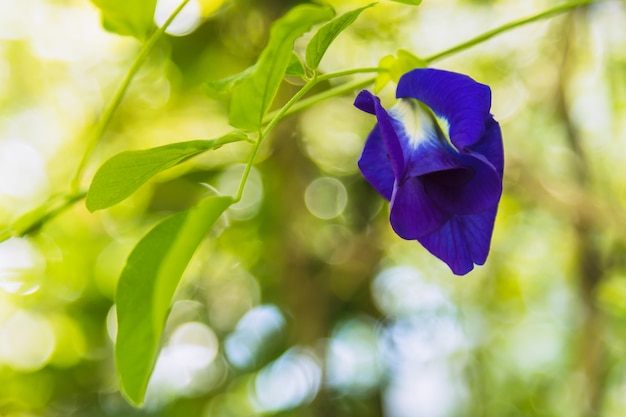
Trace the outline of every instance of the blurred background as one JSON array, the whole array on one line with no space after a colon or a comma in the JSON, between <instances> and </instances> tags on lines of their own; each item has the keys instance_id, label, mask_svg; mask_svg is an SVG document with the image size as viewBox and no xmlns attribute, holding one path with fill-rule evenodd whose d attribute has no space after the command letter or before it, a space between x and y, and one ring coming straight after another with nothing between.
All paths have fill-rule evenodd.
<instances>
[{"instance_id":1,"label":"blurred background","mask_svg":"<svg viewBox=\"0 0 626 417\"><path fill-rule=\"evenodd\" d=\"M227 194L236 188L251 145L233 143L161 174L119 205L90 215L82 201L47 223L37 234L0 242L0 417L63 416L200 416L205 417L300 416L304 417L617 416L626 415L626 73L626 3L610 0L519 28L432 65L468 74L493 88L493 113L503 129L506 156L505 187L488 264L458 278L417 243L399 239L388 226L388 206L358 174L356 160L374 120L351 106L355 94L329 100L281 122L264 145L243 198L214 229L189 266L177 294L143 411L130 408L118 391L112 351L116 330L113 300L117 278L132 247L160 218L193 205L213 187ZM0 225L6 226L22 214L66 191L86 145L85 138L139 49L139 41L103 31L98 9L87 0L0 0ZM122 150L147 148L183 140L211 138L227 133L227 100L206 97L203 84L236 73L254 63L267 37L269 24L298 2L272 0L192 1L140 70L89 166L84 185L102 162ZM387 1L365 11L354 25L337 39L320 65L323 72L377 65L379 59L403 47L424 58L496 26L560 4L551 0L426 0L417 8ZM369 3L358 0L329 0L339 13ZM173 7L171 0L159 0L155 21L162 22ZM286 101L299 86L288 82L282 85L277 102ZM391 103L395 85L380 92Z\"/></svg>"}]
</instances>

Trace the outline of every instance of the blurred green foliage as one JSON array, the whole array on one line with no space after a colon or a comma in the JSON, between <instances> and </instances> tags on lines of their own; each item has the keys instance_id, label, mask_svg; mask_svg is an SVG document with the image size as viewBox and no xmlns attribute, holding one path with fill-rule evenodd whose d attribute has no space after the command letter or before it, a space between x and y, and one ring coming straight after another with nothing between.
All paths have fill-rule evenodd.
<instances>
[{"instance_id":1,"label":"blurred green foliage","mask_svg":"<svg viewBox=\"0 0 626 417\"><path fill-rule=\"evenodd\" d=\"M120 395L113 357L116 322L113 301L117 281L130 251L143 235L166 215L190 208L215 188L227 196L235 193L251 146L245 142L229 144L160 173L121 204L90 214L81 200L27 238L12 238L0 244L0 417L61 416L392 416L622 416L626 409L626 302L626 178L622 173L626 151L626 5L609 0L557 17L525 26L437 62L438 67L465 73L493 88L493 113L502 125L506 151L505 189L488 264L463 278L456 277L415 242L403 242L389 229L386 205L357 173L356 161L373 121L352 107L353 95L328 100L282 121L261 148L242 200L220 219L194 257L175 296L144 409L132 409ZM137 39L109 34L100 25L101 15L91 2L75 0L0 2L0 224L5 225L65 191L85 148L85 138L140 48ZM121 151L143 149L194 139L213 139L229 132L227 99L206 97L206 83L239 73L254 64L268 38L270 24L300 2L247 0L219 2L201 1L199 19L176 27L184 36L162 38L137 75L89 165L83 188L103 162ZM368 10L332 44L318 66L321 73L378 65L381 58L404 48L418 56L430 56L495 26L554 7L552 0L534 1L425 1L419 8L385 1ZM276 104L283 104L299 89L300 80L290 78L279 86ZM368 0L326 1L340 13L368 5ZM393 84L380 91L384 100L393 101ZM304 58L306 42L298 39L295 50ZM316 87L312 94L336 85L330 81Z\"/></svg>"}]
</instances>

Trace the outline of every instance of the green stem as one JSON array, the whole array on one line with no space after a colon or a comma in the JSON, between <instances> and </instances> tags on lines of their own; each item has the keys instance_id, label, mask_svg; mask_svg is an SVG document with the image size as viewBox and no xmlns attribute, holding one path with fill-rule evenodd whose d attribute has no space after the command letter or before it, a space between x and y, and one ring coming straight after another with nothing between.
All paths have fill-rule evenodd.
<instances>
[{"instance_id":1,"label":"green stem","mask_svg":"<svg viewBox=\"0 0 626 417\"><path fill-rule=\"evenodd\" d=\"M239 184L238 189L236 194L233 198L233 204L238 203L242 198L246 183L257 155L262 141L262 133L260 130L258 133L258 137L252 150L250 154Z\"/></svg>"},{"instance_id":2,"label":"green stem","mask_svg":"<svg viewBox=\"0 0 626 417\"><path fill-rule=\"evenodd\" d=\"M62 197L57 196L50 199L43 205L19 217L11 226L0 231L0 243L12 237L24 236L35 232L39 229L49 220L55 217L68 208L85 197L86 191L78 191L78 192Z\"/></svg>"},{"instance_id":3,"label":"green stem","mask_svg":"<svg viewBox=\"0 0 626 417\"><path fill-rule=\"evenodd\" d=\"M282 118L288 114L289 109L293 106L312 88L319 82L319 77L314 77L304 85L281 109L271 115L271 118L264 129L260 130L257 140L250 155L240 182L236 196L234 198L234 203L235 203L241 200L246 183L263 140Z\"/></svg>"},{"instance_id":4,"label":"green stem","mask_svg":"<svg viewBox=\"0 0 626 417\"><path fill-rule=\"evenodd\" d=\"M290 108L283 112L282 117L285 117L310 107L318 103L327 99L340 96L351 92L360 88L363 88L371 84L375 81L376 77L367 77L369 78L354 81L339 85L303 100L293 104ZM274 119L278 112L272 112L262 121L267 124L269 121ZM334 77L328 77L332 74L328 74L319 77L318 80L323 78L327 80Z\"/></svg>"},{"instance_id":5,"label":"green stem","mask_svg":"<svg viewBox=\"0 0 626 417\"><path fill-rule=\"evenodd\" d=\"M317 83L325 81L336 78L362 73L374 73L387 72L388 70L384 68L376 67L366 67L364 68L360 68L348 70L341 71L319 75L317 78Z\"/></svg>"},{"instance_id":6,"label":"green stem","mask_svg":"<svg viewBox=\"0 0 626 417\"><path fill-rule=\"evenodd\" d=\"M597 0L578 0L555 7L529 17L510 22L499 27L488 31L469 40L453 47L430 56L423 59L428 63L434 62L474 46L500 34L530 23L563 13L577 7L597 2Z\"/></svg>"},{"instance_id":7,"label":"green stem","mask_svg":"<svg viewBox=\"0 0 626 417\"><path fill-rule=\"evenodd\" d=\"M190 0L183 0L180 4L169 17L166 22L153 33L143 45L131 66L119 85L100 118L88 141L87 145L81 160L72 180L71 185L72 192L76 192L80 185L80 180L84 170L96 146L101 139L109 124L115 111L119 106L132 80L157 42L165 32L174 19Z\"/></svg>"}]
</instances>

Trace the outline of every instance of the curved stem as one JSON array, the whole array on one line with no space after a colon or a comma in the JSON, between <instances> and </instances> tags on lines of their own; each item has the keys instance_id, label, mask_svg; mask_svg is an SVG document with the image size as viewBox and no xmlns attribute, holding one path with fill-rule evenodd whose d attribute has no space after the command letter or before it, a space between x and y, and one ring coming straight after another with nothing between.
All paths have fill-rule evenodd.
<instances>
[{"instance_id":1,"label":"curved stem","mask_svg":"<svg viewBox=\"0 0 626 417\"><path fill-rule=\"evenodd\" d=\"M324 81L345 76L363 73L373 73L388 72L388 70L384 68L376 67L366 67L364 68L360 68L348 70L341 71L319 75L317 78L317 83Z\"/></svg>"},{"instance_id":2,"label":"curved stem","mask_svg":"<svg viewBox=\"0 0 626 417\"><path fill-rule=\"evenodd\" d=\"M259 130L257 139L253 148L250 154L240 181L236 195L233 198L233 204L238 203L242 198L246 183L259 150L262 140L262 132Z\"/></svg>"},{"instance_id":3,"label":"curved stem","mask_svg":"<svg viewBox=\"0 0 626 417\"><path fill-rule=\"evenodd\" d=\"M299 101L293 105L282 114L282 117L288 116L310 107L320 102L330 98L337 97L367 86L374 83L377 77L369 77L364 79L352 81L329 89L303 100ZM265 123L269 123L279 112L272 112L262 121ZM327 80L334 77L328 77L332 74L325 74L324 76L320 76L318 80L323 78Z\"/></svg>"},{"instance_id":4,"label":"curved stem","mask_svg":"<svg viewBox=\"0 0 626 417\"><path fill-rule=\"evenodd\" d=\"M453 47L430 56L423 59L427 62L430 63L470 48L500 34L530 23L563 13L577 7L597 2L597 0L579 0L557 6L532 16L513 21L496 28L488 31L469 40Z\"/></svg>"},{"instance_id":5,"label":"curved stem","mask_svg":"<svg viewBox=\"0 0 626 417\"><path fill-rule=\"evenodd\" d=\"M72 194L64 196L55 196L44 204L31 211L24 214L14 221L11 227L0 230L0 243L12 237L24 236L37 231L49 220L55 217L85 197L87 191L78 191Z\"/></svg>"},{"instance_id":6,"label":"curved stem","mask_svg":"<svg viewBox=\"0 0 626 417\"><path fill-rule=\"evenodd\" d=\"M289 110L295 104L312 88L317 84L319 80L317 77L313 77L310 81L305 84L283 107L275 113L272 114L270 120L264 129L260 130L257 140L247 162L246 167L242 176L236 196L234 198L234 203L235 203L241 200L246 183L255 160L263 140L281 119L287 115Z\"/></svg>"},{"instance_id":7,"label":"curved stem","mask_svg":"<svg viewBox=\"0 0 626 417\"><path fill-rule=\"evenodd\" d=\"M101 139L109 124L115 111L119 106L132 80L157 42L165 32L174 19L190 0L183 0L177 8L172 13L165 23L154 32L143 45L128 71L117 88L107 106L103 112L89 139L81 160L77 169L71 182L71 188L72 192L76 192L80 185L80 180L84 170L96 146Z\"/></svg>"}]
</instances>

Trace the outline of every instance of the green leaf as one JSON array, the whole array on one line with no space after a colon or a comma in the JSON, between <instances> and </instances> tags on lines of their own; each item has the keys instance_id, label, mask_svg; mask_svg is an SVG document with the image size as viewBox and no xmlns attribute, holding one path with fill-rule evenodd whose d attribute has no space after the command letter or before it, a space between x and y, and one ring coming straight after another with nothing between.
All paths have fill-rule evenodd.
<instances>
[{"instance_id":1,"label":"green leaf","mask_svg":"<svg viewBox=\"0 0 626 417\"><path fill-rule=\"evenodd\" d=\"M295 40L311 28L315 24L328 20L334 16L334 11L329 7L306 4L294 7L272 25L268 42L261 54L251 74L234 87L229 112L229 122L235 127L252 131L257 130L261 125L263 119L274 99L291 59Z\"/></svg>"},{"instance_id":2,"label":"green leaf","mask_svg":"<svg viewBox=\"0 0 626 417\"><path fill-rule=\"evenodd\" d=\"M411 5L420 5L422 2L422 0L390 0L399 3L401 3Z\"/></svg>"},{"instance_id":3,"label":"green leaf","mask_svg":"<svg viewBox=\"0 0 626 417\"><path fill-rule=\"evenodd\" d=\"M148 34L154 25L153 21L156 5L156 0L91 0L101 10L103 27L108 31L122 35L128 36L132 36L140 40L146 39Z\"/></svg>"},{"instance_id":4,"label":"green leaf","mask_svg":"<svg viewBox=\"0 0 626 417\"><path fill-rule=\"evenodd\" d=\"M182 275L190 259L205 236L220 216L234 201L229 197L209 197L194 208L178 213L163 220L141 239L129 256L117 286L116 301L118 325L115 356L121 390L134 405L142 405L148 383L158 355L158 350L164 326L173 297Z\"/></svg>"},{"instance_id":5,"label":"green leaf","mask_svg":"<svg viewBox=\"0 0 626 417\"><path fill-rule=\"evenodd\" d=\"M218 80L205 83L205 93L211 98L219 98L232 92L233 89L244 80L252 75L257 65L253 65L241 72L231 76ZM292 52L288 65L285 71L285 76L291 76L304 77L306 74L304 66L295 52Z\"/></svg>"},{"instance_id":6,"label":"green leaf","mask_svg":"<svg viewBox=\"0 0 626 417\"><path fill-rule=\"evenodd\" d=\"M186 160L203 152L217 148L227 143L246 140L247 136L243 132L237 131L214 140L198 140L176 143L140 151L126 151L112 157L99 168L94 177L87 194L86 203L88 210L93 211L109 207L123 200L129 196L153 176L160 172L177 165Z\"/></svg>"},{"instance_id":7,"label":"green leaf","mask_svg":"<svg viewBox=\"0 0 626 417\"><path fill-rule=\"evenodd\" d=\"M306 75L306 71L302 62L298 56L295 52L293 52L287 68L285 74L287 76L299 77L304 78Z\"/></svg>"},{"instance_id":8,"label":"green leaf","mask_svg":"<svg viewBox=\"0 0 626 417\"><path fill-rule=\"evenodd\" d=\"M234 75L215 81L207 82L205 85L205 91L208 96L212 98L215 98L226 94L231 93L235 86L248 77L252 74L255 69L255 65L249 67L243 71Z\"/></svg>"},{"instance_id":9,"label":"green leaf","mask_svg":"<svg viewBox=\"0 0 626 417\"><path fill-rule=\"evenodd\" d=\"M403 49L398 50L397 58L391 55L386 56L381 59L378 66L385 71L381 71L378 75L375 82L374 91L379 92L388 82L393 81L397 83L404 74L416 68L423 68L427 66L427 62L408 51Z\"/></svg>"},{"instance_id":10,"label":"green leaf","mask_svg":"<svg viewBox=\"0 0 626 417\"><path fill-rule=\"evenodd\" d=\"M365 9L372 7L378 3L373 3L368 5L343 14L335 18L321 27L313 37L309 43L306 50L306 63L308 67L314 70L317 68L323 56L328 48L338 35L352 24Z\"/></svg>"}]
</instances>

